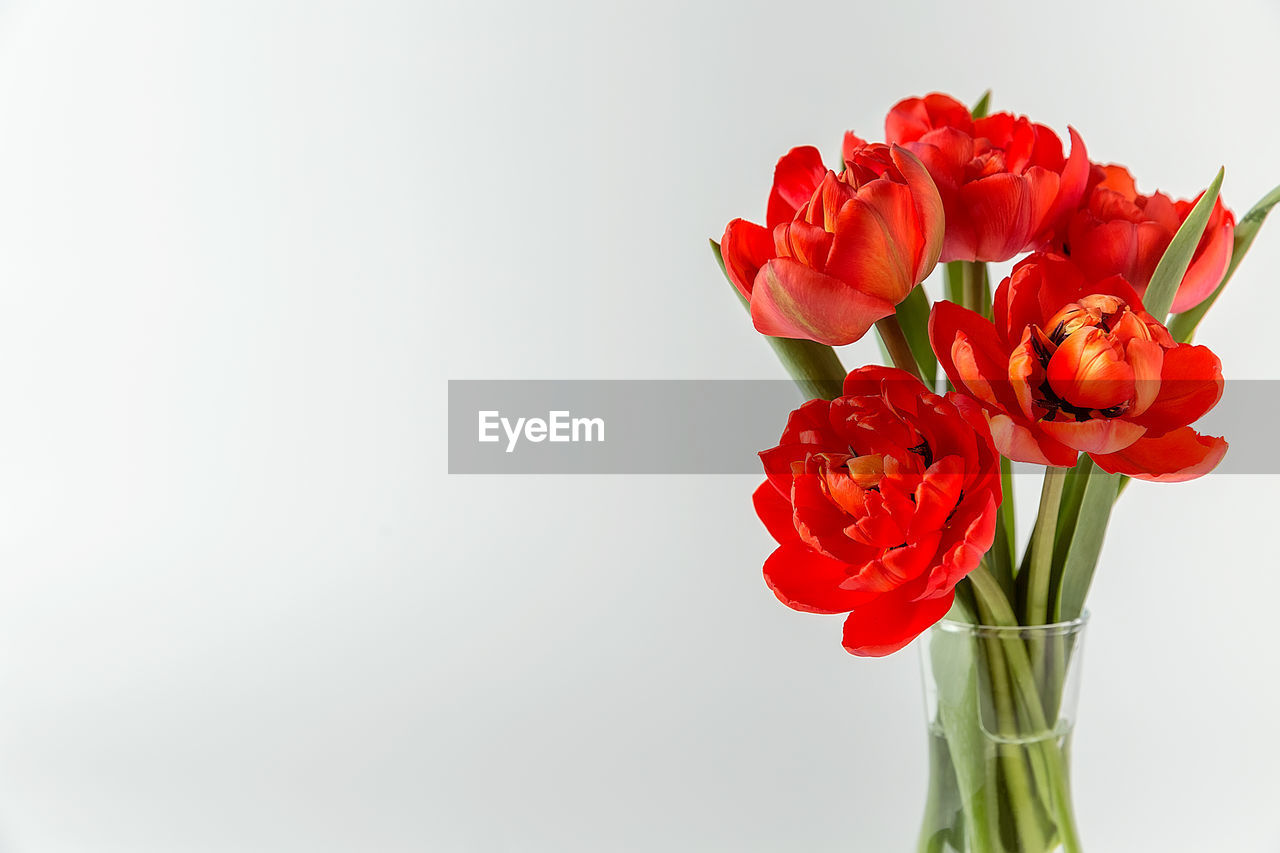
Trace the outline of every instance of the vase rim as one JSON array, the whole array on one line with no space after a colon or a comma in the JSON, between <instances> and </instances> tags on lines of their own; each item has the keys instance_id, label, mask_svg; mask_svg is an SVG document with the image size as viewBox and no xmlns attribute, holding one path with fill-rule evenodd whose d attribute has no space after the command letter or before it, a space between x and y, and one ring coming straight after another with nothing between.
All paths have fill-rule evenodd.
<instances>
[{"instance_id":1,"label":"vase rim","mask_svg":"<svg viewBox=\"0 0 1280 853\"><path fill-rule=\"evenodd\" d=\"M1089 610L1085 608L1080 616L1074 619L1038 625L1016 625L1010 626L977 624L944 618L933 625L935 629L958 633L967 632L994 633L1004 632L1049 631L1068 633L1074 630L1082 630L1089 621L1091 614Z\"/></svg>"}]
</instances>

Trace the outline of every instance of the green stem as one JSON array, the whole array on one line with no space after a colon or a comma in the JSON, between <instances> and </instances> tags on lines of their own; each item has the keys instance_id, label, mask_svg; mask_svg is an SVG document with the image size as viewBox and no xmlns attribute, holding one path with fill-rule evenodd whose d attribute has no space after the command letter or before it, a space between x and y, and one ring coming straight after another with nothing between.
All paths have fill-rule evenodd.
<instances>
[{"instance_id":1,"label":"green stem","mask_svg":"<svg viewBox=\"0 0 1280 853\"><path fill-rule=\"evenodd\" d=\"M1007 670L999 641L991 636L984 640L993 699L995 703L996 727L1000 738L995 747L1004 776L1017 836L1026 849L1037 851L1045 849L1045 839L1036 809L1037 797L1022 754L1018 747L1018 722ZM984 623L991 619L991 614L981 597L978 602Z\"/></svg>"},{"instance_id":2,"label":"green stem","mask_svg":"<svg viewBox=\"0 0 1280 853\"><path fill-rule=\"evenodd\" d=\"M1006 595L1012 597L1015 591L1014 574L1014 564L1016 545L1014 502L1013 486L1010 461L1002 455L1000 462L1002 500L997 509L996 526L996 537L988 554L991 572L999 582Z\"/></svg>"},{"instance_id":3,"label":"green stem","mask_svg":"<svg viewBox=\"0 0 1280 853\"><path fill-rule=\"evenodd\" d=\"M1051 584L1054 541L1062 495L1068 469L1046 466L1038 513L1030 545L1030 558L1025 612L1027 625L1038 625L1046 623L1050 607L1049 597Z\"/></svg>"},{"instance_id":4,"label":"green stem","mask_svg":"<svg viewBox=\"0 0 1280 853\"><path fill-rule=\"evenodd\" d=\"M1006 537L1006 544L1012 565L1016 556L1016 519L1014 493L1014 487L1012 478L1011 459L1002 455L1000 459L1002 495L1002 509L1005 510L1002 529Z\"/></svg>"},{"instance_id":5,"label":"green stem","mask_svg":"<svg viewBox=\"0 0 1280 853\"><path fill-rule=\"evenodd\" d=\"M986 266L985 262L965 262L962 269L963 273L962 284L962 305L990 319L991 306L985 298Z\"/></svg>"},{"instance_id":6,"label":"green stem","mask_svg":"<svg viewBox=\"0 0 1280 853\"><path fill-rule=\"evenodd\" d=\"M841 396L845 371L835 351L830 347L807 340L767 337L774 351L806 400L819 398L831 400Z\"/></svg>"},{"instance_id":7,"label":"green stem","mask_svg":"<svg viewBox=\"0 0 1280 853\"><path fill-rule=\"evenodd\" d=\"M876 328L885 344L894 366L907 372L924 382L923 376L912 352L908 340L896 315L890 315L876 322Z\"/></svg>"},{"instance_id":8,"label":"green stem","mask_svg":"<svg viewBox=\"0 0 1280 853\"><path fill-rule=\"evenodd\" d=\"M798 387L805 399L835 399L841 395L846 372L832 347L807 340L772 337L766 336L775 353ZM728 276L720 246L715 240L710 240L710 245L720 270L728 281ZM737 288L732 289L743 307L750 313L750 303Z\"/></svg>"},{"instance_id":9,"label":"green stem","mask_svg":"<svg viewBox=\"0 0 1280 853\"><path fill-rule=\"evenodd\" d=\"M1064 760L1058 742L1056 729L1049 729L1025 646L1015 633L1003 642L1014 688L1033 730L1043 735L1037 740L1047 772L1058 831L1065 853L1082 853L1076 830ZM995 580L982 564L968 575L985 622L1001 627L1019 627L1012 607Z\"/></svg>"}]
</instances>

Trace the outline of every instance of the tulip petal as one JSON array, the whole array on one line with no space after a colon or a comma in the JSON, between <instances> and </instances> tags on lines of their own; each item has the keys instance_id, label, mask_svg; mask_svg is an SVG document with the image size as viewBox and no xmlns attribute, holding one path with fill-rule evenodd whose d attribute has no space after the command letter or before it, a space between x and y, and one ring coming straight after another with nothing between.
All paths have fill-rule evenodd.
<instances>
[{"instance_id":1,"label":"tulip petal","mask_svg":"<svg viewBox=\"0 0 1280 853\"><path fill-rule=\"evenodd\" d=\"M1135 421L1147 427L1149 436L1155 437L1193 423L1213 408L1220 399L1223 391L1223 381L1220 359L1208 347L1183 344L1164 352L1159 392L1154 402Z\"/></svg>"},{"instance_id":2,"label":"tulip petal","mask_svg":"<svg viewBox=\"0 0 1280 853\"><path fill-rule=\"evenodd\" d=\"M905 148L894 145L891 155L911 190L918 225L924 240L923 250L919 255L913 278L916 283L922 282L932 271L938 262L942 249L945 232L945 217L943 205L938 189L921 160Z\"/></svg>"},{"instance_id":3,"label":"tulip petal","mask_svg":"<svg viewBox=\"0 0 1280 853\"><path fill-rule=\"evenodd\" d=\"M1031 236L1029 243L1022 248L1028 248L1042 244L1050 238L1055 222L1055 201L1059 198L1061 177L1057 172L1038 166L1032 166L1023 173L1024 191L1028 208Z\"/></svg>"},{"instance_id":4,"label":"tulip petal","mask_svg":"<svg viewBox=\"0 0 1280 853\"><path fill-rule=\"evenodd\" d=\"M1141 439L1120 452L1109 454L1090 454L1097 465L1106 472L1127 475L1137 479L1155 482L1182 482L1194 479L1210 472L1220 463L1228 448L1228 443L1221 437L1203 436L1189 426L1177 429L1158 437Z\"/></svg>"},{"instance_id":5,"label":"tulip petal","mask_svg":"<svg viewBox=\"0 0 1280 853\"><path fill-rule=\"evenodd\" d=\"M937 560L937 551L942 534L939 528L912 536L903 546L885 552L880 562L883 571L894 581L894 585L898 586L915 579L928 571Z\"/></svg>"},{"instance_id":6,"label":"tulip petal","mask_svg":"<svg viewBox=\"0 0 1280 853\"><path fill-rule=\"evenodd\" d=\"M885 127L886 140L891 143L901 143L913 141L932 130L943 127L954 127L966 134L971 134L973 129L972 116L968 108L952 97L939 93L933 93L921 98L915 97L904 99L891 108L886 118Z\"/></svg>"},{"instance_id":7,"label":"tulip petal","mask_svg":"<svg viewBox=\"0 0 1280 853\"><path fill-rule=\"evenodd\" d=\"M1007 356L1003 355L994 324L975 312L948 301L939 301L934 304L930 315L929 328L930 343L947 376L957 388L962 389L976 398L998 408L1016 408L1017 403L1010 386L1004 378L1007 373Z\"/></svg>"},{"instance_id":8,"label":"tulip petal","mask_svg":"<svg viewBox=\"0 0 1280 853\"><path fill-rule=\"evenodd\" d=\"M906 646L922 632L945 616L955 598L953 590L940 597L911 602L909 591L904 590L882 596L867 604L856 608L845 621L843 643L845 649L854 655L876 657L890 654Z\"/></svg>"},{"instance_id":9,"label":"tulip petal","mask_svg":"<svg viewBox=\"0 0 1280 853\"><path fill-rule=\"evenodd\" d=\"M876 321L893 313L895 305L852 287L844 281L822 274L789 259L775 259L768 262L756 278L751 307L755 328L763 334L779 337L806 339L833 346L845 345L860 339Z\"/></svg>"},{"instance_id":10,"label":"tulip petal","mask_svg":"<svg viewBox=\"0 0 1280 853\"><path fill-rule=\"evenodd\" d=\"M1078 452L1041 431L1033 429L1005 414L990 414L988 420L995 448L1003 455L1013 461L1061 467L1073 467L1077 460Z\"/></svg>"},{"instance_id":11,"label":"tulip petal","mask_svg":"<svg viewBox=\"0 0 1280 853\"><path fill-rule=\"evenodd\" d=\"M865 601L866 594L842 589L840 584L849 578L847 565L824 556L799 543L787 543L779 546L766 561L763 571L766 583L782 603L797 611L828 614L847 612Z\"/></svg>"},{"instance_id":12,"label":"tulip petal","mask_svg":"<svg viewBox=\"0 0 1280 853\"><path fill-rule=\"evenodd\" d=\"M794 527L791 503L770 481L766 480L753 493L753 504L758 516L772 537L780 544L799 543L800 539Z\"/></svg>"},{"instance_id":13,"label":"tulip petal","mask_svg":"<svg viewBox=\"0 0 1280 853\"><path fill-rule=\"evenodd\" d=\"M736 219L728 223L721 242L721 251L727 273L731 281L745 299L750 299L754 281L761 267L776 255L773 236L769 230L759 225L740 219Z\"/></svg>"},{"instance_id":14,"label":"tulip petal","mask_svg":"<svg viewBox=\"0 0 1280 853\"><path fill-rule=\"evenodd\" d=\"M1135 393L1133 368L1124 360L1124 353L1100 329L1092 328L1069 335L1057 348L1048 362L1046 374L1052 389L1057 396L1074 406L1085 409L1106 409L1132 401Z\"/></svg>"},{"instance_id":15,"label":"tulip petal","mask_svg":"<svg viewBox=\"0 0 1280 853\"><path fill-rule=\"evenodd\" d=\"M919 598L935 597L945 591L952 590L958 582L978 565L995 540L996 526L996 512L999 502L998 495L990 495L984 503L977 507L970 505L962 518L958 509L957 518L948 532L953 534L954 544L940 549L941 564L931 572L925 591ZM967 526L957 532L957 526L967 521Z\"/></svg>"},{"instance_id":16,"label":"tulip petal","mask_svg":"<svg viewBox=\"0 0 1280 853\"><path fill-rule=\"evenodd\" d=\"M818 148L811 146L801 146L792 149L778 161L775 167L774 181L767 207L766 225L771 230L777 225L791 220L799 209L807 204L827 173Z\"/></svg>"},{"instance_id":17,"label":"tulip petal","mask_svg":"<svg viewBox=\"0 0 1280 853\"><path fill-rule=\"evenodd\" d=\"M962 212L960 226L974 233L971 243L974 247L975 257L965 259L995 262L1007 261L1026 247L1032 236L1031 206L1028 199L1026 182L1023 177L1007 173L997 173L966 184L959 189L958 204ZM948 230L957 226L948 220Z\"/></svg>"},{"instance_id":18,"label":"tulip petal","mask_svg":"<svg viewBox=\"0 0 1280 853\"><path fill-rule=\"evenodd\" d=\"M848 565L860 565L878 556L878 547L846 535L851 519L840 506L833 502L823 488L822 478L816 474L801 474L793 478L791 496L794 526L801 541L817 552ZM866 491L867 499L879 499L879 495L872 491Z\"/></svg>"},{"instance_id":19,"label":"tulip petal","mask_svg":"<svg viewBox=\"0 0 1280 853\"><path fill-rule=\"evenodd\" d=\"M1165 353L1164 348L1154 341L1135 338L1129 341L1126 347L1126 357L1133 371L1135 396L1132 404L1126 415L1129 420L1139 421L1139 416L1148 410L1158 397L1162 382L1162 376Z\"/></svg>"},{"instance_id":20,"label":"tulip petal","mask_svg":"<svg viewBox=\"0 0 1280 853\"><path fill-rule=\"evenodd\" d=\"M856 154L861 150L867 146L867 141L859 137L853 131L846 131L843 138L842 149L842 159L846 164L853 160Z\"/></svg>"},{"instance_id":21,"label":"tulip petal","mask_svg":"<svg viewBox=\"0 0 1280 853\"><path fill-rule=\"evenodd\" d=\"M1138 424L1119 418L1104 419L1095 418L1079 422L1067 420L1039 421L1039 428L1061 443L1076 450L1093 454L1115 453L1131 445L1145 434L1146 429Z\"/></svg>"},{"instance_id":22,"label":"tulip petal","mask_svg":"<svg viewBox=\"0 0 1280 853\"><path fill-rule=\"evenodd\" d=\"M911 253L918 250L919 237L914 235L914 209L910 190L906 186L878 179L865 185L857 196L844 204L835 223L835 234L827 260L825 272L862 292L896 306L913 288L914 257Z\"/></svg>"},{"instance_id":23,"label":"tulip petal","mask_svg":"<svg viewBox=\"0 0 1280 853\"><path fill-rule=\"evenodd\" d=\"M877 397L885 394L890 398L897 396L894 392L901 388L914 397L926 391L924 385L915 377L901 369L878 365L864 365L849 372L844 381L842 392L843 396L866 396Z\"/></svg>"},{"instance_id":24,"label":"tulip petal","mask_svg":"<svg viewBox=\"0 0 1280 853\"><path fill-rule=\"evenodd\" d=\"M1095 279L1114 274L1121 274L1137 287L1145 287L1146 281L1140 281L1136 273L1139 269L1139 228L1137 224L1124 220L1098 222L1089 211L1081 211L1074 219L1070 228L1069 246L1071 259L1088 275Z\"/></svg>"},{"instance_id":25,"label":"tulip petal","mask_svg":"<svg viewBox=\"0 0 1280 853\"><path fill-rule=\"evenodd\" d=\"M1071 144L1070 153L1065 164L1062 168L1057 200L1048 220L1050 226L1056 225L1078 207L1087 187L1091 167L1084 142L1074 128L1068 127Z\"/></svg>"},{"instance_id":26,"label":"tulip petal","mask_svg":"<svg viewBox=\"0 0 1280 853\"><path fill-rule=\"evenodd\" d=\"M1171 310L1174 314L1187 311L1204 301L1215 290L1225 274L1231 259L1234 230L1234 225L1228 222L1215 229L1206 242L1202 242L1201 254L1194 258L1177 290Z\"/></svg>"},{"instance_id":27,"label":"tulip petal","mask_svg":"<svg viewBox=\"0 0 1280 853\"><path fill-rule=\"evenodd\" d=\"M1043 325L1062 309L1089 293L1101 292L1094 286L1090 286L1077 266L1064 256L1054 254L1032 255L1018 266L1026 265L1028 272L1034 272L1034 277L1022 282L1018 289L1035 298L1039 305L1039 316L1028 321ZM1011 314L1013 307L1012 301L1022 301L1011 297ZM1134 294L1133 302L1138 298Z\"/></svg>"},{"instance_id":28,"label":"tulip petal","mask_svg":"<svg viewBox=\"0 0 1280 853\"><path fill-rule=\"evenodd\" d=\"M1022 415L1029 420L1037 420L1036 400L1043 393L1040 389L1045 381L1045 371L1032 340L1039 332L1038 328L1028 326L1023 333L1023 339L1011 353L1008 362L1008 379L1018 402L1018 407ZM1038 339L1044 337L1041 333Z\"/></svg>"},{"instance_id":29,"label":"tulip petal","mask_svg":"<svg viewBox=\"0 0 1280 853\"><path fill-rule=\"evenodd\" d=\"M789 416L780 441L780 445L795 444L815 444L827 447L838 446L841 439L832 425L831 412L831 401L816 399L806 402Z\"/></svg>"},{"instance_id":30,"label":"tulip petal","mask_svg":"<svg viewBox=\"0 0 1280 853\"><path fill-rule=\"evenodd\" d=\"M965 483L964 460L956 456L949 456L938 460L927 470L915 492L916 511L911 526L910 535L917 535L929 530L941 530L954 512L962 496Z\"/></svg>"}]
</instances>

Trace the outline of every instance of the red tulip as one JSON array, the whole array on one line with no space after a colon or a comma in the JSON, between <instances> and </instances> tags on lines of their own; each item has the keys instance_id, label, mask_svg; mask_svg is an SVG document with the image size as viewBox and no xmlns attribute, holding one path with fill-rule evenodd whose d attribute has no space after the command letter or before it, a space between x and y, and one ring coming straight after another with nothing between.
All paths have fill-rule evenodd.
<instances>
[{"instance_id":1,"label":"red tulip","mask_svg":"<svg viewBox=\"0 0 1280 853\"><path fill-rule=\"evenodd\" d=\"M738 218L727 225L721 246L728 276L750 304L755 329L770 336L810 339L828 345L844 345L861 338L876 321L887 316L936 265L942 241L943 215L938 193L920 161L904 149L866 144L846 148L846 167L840 175L825 169L816 148L795 148L778 162L764 227Z\"/></svg>"},{"instance_id":2,"label":"red tulip","mask_svg":"<svg viewBox=\"0 0 1280 853\"><path fill-rule=\"evenodd\" d=\"M887 142L904 146L920 157L938 187L946 214L946 232L941 261L1005 261L1020 253L1041 247L1048 241L1057 225L1079 205L1090 172L1084 144L1072 128L1070 157L1064 157L1060 139L1051 129L1005 112L974 120L962 103L936 92L923 98L909 98L895 105L886 119Z\"/></svg>"},{"instance_id":3,"label":"red tulip","mask_svg":"<svg viewBox=\"0 0 1280 853\"><path fill-rule=\"evenodd\" d=\"M994 541L996 511L1001 499L998 459L979 407L963 396L931 394L920 381L898 369L868 365L848 374L843 396L833 401L812 400L791 414L778 446L761 454L768 479L755 492L756 512L779 544L764 566L765 581L784 604L796 610L817 613L850 613L844 627L844 647L855 655L882 656L902 648L950 609L956 583L975 567Z\"/></svg>"},{"instance_id":4,"label":"red tulip","mask_svg":"<svg viewBox=\"0 0 1280 853\"><path fill-rule=\"evenodd\" d=\"M1175 234L1200 196L1190 201L1173 201L1163 193L1157 192L1149 196L1138 194L1132 176L1125 168L1115 165L1094 165L1084 205L1070 219L1059 240L1061 251L1072 259L1090 279L1100 279L1112 274L1121 274L1142 297L1157 265ZM1231 260L1235 221L1234 215L1217 199L1192 261L1179 286L1171 308L1174 313L1188 310L1206 299L1219 285Z\"/></svg>"},{"instance_id":5,"label":"red tulip","mask_svg":"<svg viewBox=\"0 0 1280 853\"><path fill-rule=\"evenodd\" d=\"M1065 467L1075 464L1078 452L1087 452L1101 469L1146 480L1174 482L1192 479L1213 470L1228 449L1224 439L1199 435L1190 425L1218 403L1223 385L1220 361L1207 347L1175 343L1166 328L1144 311L1139 295L1118 275L1094 282L1062 255L1037 253L1020 262L998 288L994 302L994 322L948 301L934 304L929 331L932 346L955 388L981 403L999 452L1013 460Z\"/></svg>"}]
</instances>

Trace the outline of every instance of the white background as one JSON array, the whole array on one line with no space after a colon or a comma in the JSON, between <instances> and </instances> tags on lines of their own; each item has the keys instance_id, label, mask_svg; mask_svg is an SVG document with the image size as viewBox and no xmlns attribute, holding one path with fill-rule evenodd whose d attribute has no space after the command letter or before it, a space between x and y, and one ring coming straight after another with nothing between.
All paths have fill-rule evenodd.
<instances>
[{"instance_id":1,"label":"white background","mask_svg":"<svg viewBox=\"0 0 1280 853\"><path fill-rule=\"evenodd\" d=\"M924 732L914 649L883 660L855 660L839 648L840 620L793 613L776 602L759 577L771 543L749 508L753 477L448 477L444 385L449 378L768 378L782 375L717 272L706 245L733 216L762 217L774 160L793 144L816 143L833 156L846 127L875 138L896 99L941 88L969 101L992 86L995 104L1083 134L1093 158L1128 163L1143 189L1192 196L1225 163L1224 199L1240 213L1280 179L1274 85L1280 14L1272 3L724 3L84 2L47 1L3 6L0 39L0 851L909 851L923 802ZM1275 476L1132 487L1117 510L1095 590L1075 762L1079 821L1089 851L1279 851L1277 747ZM1272 222L1202 332L1233 377L1280 378L1276 339L1280 225ZM850 365L876 357L866 341L845 354ZM1024 477L1018 502L1030 512L1037 483ZM734 430L731 412L706 430Z\"/></svg>"}]
</instances>

